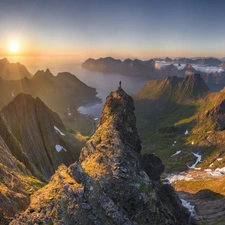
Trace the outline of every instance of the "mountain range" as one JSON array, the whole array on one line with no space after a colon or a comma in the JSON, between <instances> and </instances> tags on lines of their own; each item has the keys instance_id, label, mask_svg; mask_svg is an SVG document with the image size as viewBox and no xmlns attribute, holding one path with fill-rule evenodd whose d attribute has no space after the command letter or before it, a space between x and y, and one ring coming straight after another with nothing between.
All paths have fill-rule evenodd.
<instances>
[{"instance_id":1,"label":"mountain range","mask_svg":"<svg viewBox=\"0 0 225 225\"><path fill-rule=\"evenodd\" d=\"M97 101L98 99L95 95L97 94L96 90L86 85L73 75L67 72L63 73L59 73L57 76L53 76L53 75L48 69L45 71L37 71L34 76L30 80L26 77L20 80L11 81L0 78L0 101L3 105L7 105L14 97L20 93L24 93L32 95L34 97L39 97L43 101L52 109L61 115L66 112L68 107L76 108L76 107L91 101Z\"/></svg>"},{"instance_id":2,"label":"mountain range","mask_svg":"<svg viewBox=\"0 0 225 225\"><path fill-rule=\"evenodd\" d=\"M137 59L133 60L127 59L123 61L115 59L111 57L95 59L88 59L82 63L82 67L89 70L94 71L100 72L106 74L119 74L127 76L136 77L142 79L158 79L163 78L169 76L174 76L183 77L187 75L193 74L200 73L205 82L208 83L225 84L225 71L223 70L224 62L216 58L199 58L195 59L183 58L172 59L168 58L163 59L157 58L145 61ZM193 65L205 67L201 70L194 69ZM157 62L162 62L166 64L161 66ZM211 67L217 67L217 70L212 70ZM209 67L209 70L207 71L206 67ZM184 65L184 67L180 65ZM170 65L167 64L170 63Z\"/></svg>"},{"instance_id":3,"label":"mountain range","mask_svg":"<svg viewBox=\"0 0 225 225\"><path fill-rule=\"evenodd\" d=\"M223 61L217 58L211 57L205 58L207 57L201 57L193 59L194 58L178 58L172 59L167 57L164 59L158 58L154 58L155 61L162 61L174 63L181 64L196 64L201 65L216 66L220 66L223 62Z\"/></svg>"}]
</instances>

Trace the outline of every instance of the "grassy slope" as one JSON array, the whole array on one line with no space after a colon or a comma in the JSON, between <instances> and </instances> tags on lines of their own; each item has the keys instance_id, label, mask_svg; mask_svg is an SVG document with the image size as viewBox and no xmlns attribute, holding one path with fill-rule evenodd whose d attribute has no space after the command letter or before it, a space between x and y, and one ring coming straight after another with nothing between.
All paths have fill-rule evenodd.
<instances>
[{"instance_id":1,"label":"grassy slope","mask_svg":"<svg viewBox=\"0 0 225 225\"><path fill-rule=\"evenodd\" d=\"M186 79L176 78L169 78L148 82L137 95L134 96L135 102L137 121L137 125L143 144L143 148L142 153L154 153L160 157L165 165L168 172L175 171L179 172L188 169L187 165L192 165L196 159L191 152L200 153L203 157L203 162L197 167L207 168L212 163L214 163L213 168L225 166L225 159L220 162L216 161L217 158L222 157L225 151L221 148L225 135L225 131L215 131L215 121L212 119L205 118L204 113L211 109L225 99L225 90L218 93L210 93L204 86L204 84L200 84L199 89L195 84L195 77L191 77ZM172 153L173 154L180 150L182 151L180 154L171 158ZM186 130L190 131L188 135L184 134ZM201 97L206 95L205 100ZM188 92L189 87L190 93Z\"/></svg>"}]
</instances>

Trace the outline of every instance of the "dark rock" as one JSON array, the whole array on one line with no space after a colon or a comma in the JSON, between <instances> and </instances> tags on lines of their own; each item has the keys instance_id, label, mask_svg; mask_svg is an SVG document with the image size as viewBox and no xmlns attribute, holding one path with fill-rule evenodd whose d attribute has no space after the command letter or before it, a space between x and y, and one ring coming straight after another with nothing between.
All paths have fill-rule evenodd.
<instances>
[{"instance_id":1,"label":"dark rock","mask_svg":"<svg viewBox=\"0 0 225 225\"><path fill-rule=\"evenodd\" d=\"M142 162L141 164L145 172L147 173L151 180L155 180L158 181L160 180L160 176L163 172L165 168L163 164L162 163L161 159L153 154L146 154L142 156Z\"/></svg>"}]
</instances>

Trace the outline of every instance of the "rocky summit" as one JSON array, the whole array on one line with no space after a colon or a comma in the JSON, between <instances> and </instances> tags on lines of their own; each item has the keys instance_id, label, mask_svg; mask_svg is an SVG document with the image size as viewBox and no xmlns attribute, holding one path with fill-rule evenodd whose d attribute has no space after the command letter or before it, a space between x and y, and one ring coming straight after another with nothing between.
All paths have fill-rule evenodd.
<instances>
[{"instance_id":1,"label":"rocky summit","mask_svg":"<svg viewBox=\"0 0 225 225\"><path fill-rule=\"evenodd\" d=\"M119 88L110 94L107 98L99 124L95 133L89 140L81 152L79 162L76 162L67 168L65 165L60 166L47 185L36 192L31 198L31 203L25 212L17 216L10 224L14 225L19 224L49 224L72 225L76 224L83 225L139 225L155 224L168 225L182 225L195 224L192 220L189 213L183 206L172 186L168 184L163 184L160 180L160 175L164 169L161 160L153 154L143 156L140 154L141 148L141 142L138 135L136 127L136 119L134 113L134 106L132 98L125 93L123 89Z\"/></svg>"}]
</instances>

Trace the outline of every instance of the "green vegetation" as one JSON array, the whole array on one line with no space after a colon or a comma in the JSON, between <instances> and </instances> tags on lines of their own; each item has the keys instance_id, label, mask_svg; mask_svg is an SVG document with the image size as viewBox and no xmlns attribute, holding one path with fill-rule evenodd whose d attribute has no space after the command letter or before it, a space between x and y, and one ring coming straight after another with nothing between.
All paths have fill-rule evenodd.
<instances>
[{"instance_id":1,"label":"green vegetation","mask_svg":"<svg viewBox=\"0 0 225 225\"><path fill-rule=\"evenodd\" d=\"M143 143L142 154L154 153L161 158L168 172L186 170L188 165L195 161L195 157L193 157L192 152L202 154L203 160L197 167L208 168L209 165L214 162L214 168L224 166L225 162L218 162L216 159L225 155L225 151L223 149L225 137L225 131L221 130L225 126L223 123L225 120L222 113L223 107L223 103L225 99L225 92L211 93L201 78L195 75L184 78L180 78L172 77L148 82L139 93L134 96L137 120L137 126L140 137ZM178 155L170 157L178 151L182 151ZM188 131L187 135L184 134Z\"/></svg>"},{"instance_id":2,"label":"green vegetation","mask_svg":"<svg viewBox=\"0 0 225 225\"><path fill-rule=\"evenodd\" d=\"M219 219L215 221L200 221L196 224L201 225L224 225L225 223L225 219L224 218L220 218L222 219Z\"/></svg>"},{"instance_id":3,"label":"green vegetation","mask_svg":"<svg viewBox=\"0 0 225 225\"><path fill-rule=\"evenodd\" d=\"M153 192L154 190L151 186L147 186L147 185L143 183L141 184L140 184L139 188L140 192L145 192L150 193L148 192Z\"/></svg>"}]
</instances>

